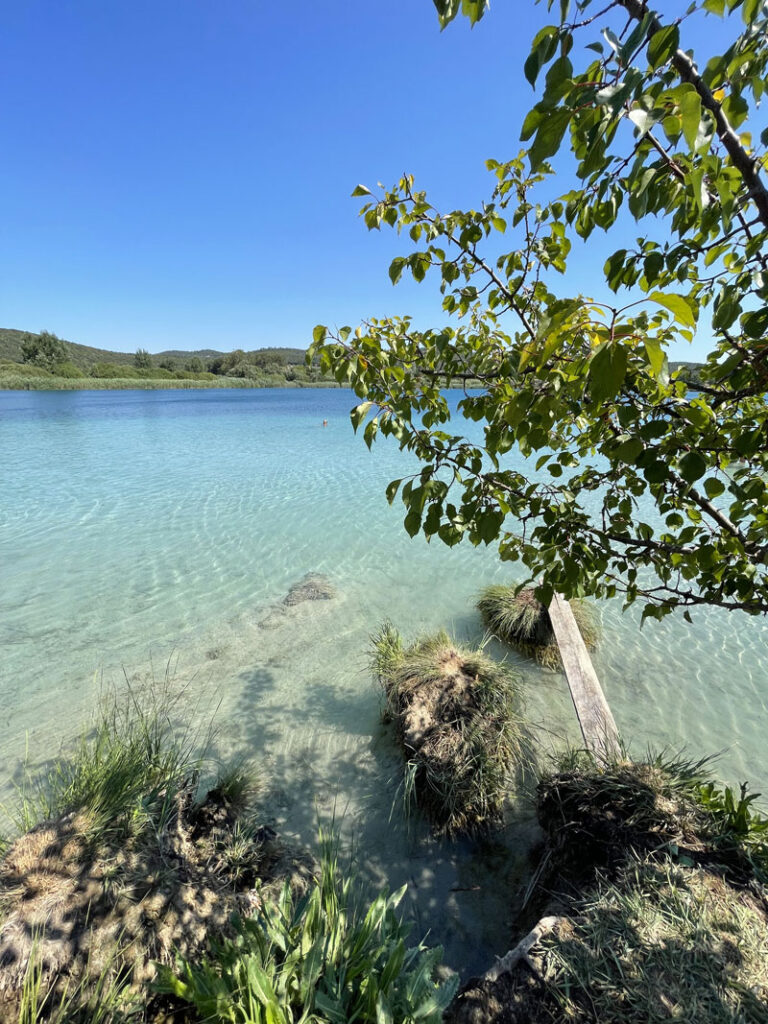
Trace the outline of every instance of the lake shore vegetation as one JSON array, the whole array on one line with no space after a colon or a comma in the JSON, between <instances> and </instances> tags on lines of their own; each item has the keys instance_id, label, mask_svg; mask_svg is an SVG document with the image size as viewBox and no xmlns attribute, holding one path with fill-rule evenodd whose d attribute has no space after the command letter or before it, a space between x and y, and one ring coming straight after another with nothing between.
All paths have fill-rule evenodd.
<instances>
[{"instance_id":1,"label":"lake shore vegetation","mask_svg":"<svg viewBox=\"0 0 768 1024\"><path fill-rule=\"evenodd\" d=\"M521 703L520 684L508 667L493 660L479 648L459 645L443 630L405 646L396 628L386 622L372 639L371 666L385 694L385 718L394 722L406 761L403 787L406 803L412 802L425 813L435 831L450 835L487 833L502 823L505 804L522 785L531 755Z\"/></svg>"},{"instance_id":2,"label":"lake shore vegetation","mask_svg":"<svg viewBox=\"0 0 768 1024\"><path fill-rule=\"evenodd\" d=\"M153 355L141 348L134 354L113 352L65 341L50 331L34 333L0 329L0 389L15 390L145 389L188 388L339 387L337 381L321 372L317 365L307 365L305 349L265 348L247 352L239 349L228 353L206 350L195 352L171 351Z\"/></svg>"},{"instance_id":3,"label":"lake shore vegetation","mask_svg":"<svg viewBox=\"0 0 768 1024\"><path fill-rule=\"evenodd\" d=\"M476 606L481 615L486 630L495 637L546 667L553 669L562 669L562 660L547 608L538 599L533 588L496 584L484 588L480 595ZM583 640L588 650L596 649L600 638L600 629L597 614L591 605L584 601L574 600L569 603Z\"/></svg>"}]
</instances>

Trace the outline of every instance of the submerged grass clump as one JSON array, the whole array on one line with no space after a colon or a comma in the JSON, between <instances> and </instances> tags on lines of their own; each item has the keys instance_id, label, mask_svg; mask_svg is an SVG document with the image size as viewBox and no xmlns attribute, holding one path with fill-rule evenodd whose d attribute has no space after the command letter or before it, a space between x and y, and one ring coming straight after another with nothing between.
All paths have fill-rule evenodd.
<instances>
[{"instance_id":1,"label":"submerged grass clump","mask_svg":"<svg viewBox=\"0 0 768 1024\"><path fill-rule=\"evenodd\" d=\"M547 609L536 597L533 588L524 588L518 592L514 586L492 585L482 591L477 603L486 629L498 638L545 667L555 669L563 667L559 649L556 641ZM596 647L600 639L600 629L596 615L591 606L582 601L574 600L569 603L586 646L590 651Z\"/></svg>"},{"instance_id":2,"label":"submerged grass clump","mask_svg":"<svg viewBox=\"0 0 768 1024\"><path fill-rule=\"evenodd\" d=\"M396 723L407 761L405 791L426 813L436 831L450 834L484 832L501 822L503 806L516 774L519 778L528 752L517 684L506 667L491 660L480 650L459 646L443 630L405 647L396 628L386 622L373 638L372 668L382 685L386 700L386 715Z\"/></svg>"},{"instance_id":3,"label":"submerged grass clump","mask_svg":"<svg viewBox=\"0 0 768 1024\"><path fill-rule=\"evenodd\" d=\"M182 959L160 971L159 989L194 1007L198 1018L216 1024L238 1020L262 1024L291 1024L295 1021L312 1021L318 1024L357 1021L364 1024L420 1022L438 1024L457 989L457 976L439 982L440 949L406 946L408 930L396 912L406 887L391 895L380 895L365 909L349 878L342 878L332 842L326 842L320 872L298 904L286 883L277 899L262 902L253 917L235 919L233 936L211 944L208 955L198 962Z\"/></svg>"}]
</instances>

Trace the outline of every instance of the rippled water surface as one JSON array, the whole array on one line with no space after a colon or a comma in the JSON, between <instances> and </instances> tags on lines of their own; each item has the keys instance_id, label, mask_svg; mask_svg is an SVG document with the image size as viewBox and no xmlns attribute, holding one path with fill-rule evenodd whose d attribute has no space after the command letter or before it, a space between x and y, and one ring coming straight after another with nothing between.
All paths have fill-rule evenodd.
<instances>
[{"instance_id":1,"label":"rippled water surface","mask_svg":"<svg viewBox=\"0 0 768 1024\"><path fill-rule=\"evenodd\" d=\"M522 816L491 844L439 843L403 823L396 796L401 763L391 737L380 723L378 696L366 666L367 635L386 617L410 634L445 625L462 638L479 639L483 630L472 603L481 585L510 578L491 550L410 540L382 492L388 480L405 475L410 464L394 445L380 445L370 454L348 424L351 393L337 390L0 393L0 747L4 769L0 796L8 800L21 758L50 756L79 731L103 688L170 675L174 689L184 690L190 719L204 722L215 708L218 749L256 754L265 768L265 805L284 835L311 843L318 819L341 818L360 867L374 883L410 884L411 909L420 927L445 944L448 958L472 973L505 947L508 902L499 894L520 888L534 826ZM679 616L643 628L617 605L602 605L604 642L594 661L620 729L634 748L684 745L696 756L722 750L719 771L726 778L768 786L764 741L768 719L767 629L763 622L737 613L698 612L691 626ZM578 736L564 678L517 662L526 679L527 705L543 747ZM336 591L334 599L284 606L283 597L308 571L327 575Z\"/></svg>"}]
</instances>

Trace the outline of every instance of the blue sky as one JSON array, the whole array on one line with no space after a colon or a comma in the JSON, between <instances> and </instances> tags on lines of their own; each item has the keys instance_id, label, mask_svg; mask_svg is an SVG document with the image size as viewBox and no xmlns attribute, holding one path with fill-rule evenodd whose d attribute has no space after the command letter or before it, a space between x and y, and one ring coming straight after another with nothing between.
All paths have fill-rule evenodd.
<instances>
[{"instance_id":1,"label":"blue sky","mask_svg":"<svg viewBox=\"0 0 768 1024\"><path fill-rule=\"evenodd\" d=\"M412 313L423 323L442 322L438 294L429 282L392 287L386 274L390 258L405 249L393 233L368 233L358 218L359 201L348 197L357 182L391 184L405 170L443 207L477 206L493 187L483 161L516 154L521 121L533 98L521 70L533 33L548 20L545 7L526 0L497 0L488 16L472 30L460 19L441 34L430 0L267 3L256 0L29 0L5 6L0 51L0 139L0 326L51 330L74 341L121 351L307 345L314 323L355 324L366 316ZM584 291L617 241L592 243L568 285Z\"/></svg>"}]
</instances>

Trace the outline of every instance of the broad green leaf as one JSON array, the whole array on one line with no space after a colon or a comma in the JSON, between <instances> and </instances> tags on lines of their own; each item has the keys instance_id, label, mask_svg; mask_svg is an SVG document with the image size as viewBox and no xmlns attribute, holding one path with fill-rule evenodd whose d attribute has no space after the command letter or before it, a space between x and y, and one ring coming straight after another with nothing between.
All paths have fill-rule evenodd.
<instances>
[{"instance_id":1,"label":"broad green leaf","mask_svg":"<svg viewBox=\"0 0 768 1024\"><path fill-rule=\"evenodd\" d=\"M531 170L536 171L544 161L557 152L560 146L571 117L571 112L564 108L558 108L549 115L542 123L537 130L536 135L528 153Z\"/></svg>"},{"instance_id":2,"label":"broad green leaf","mask_svg":"<svg viewBox=\"0 0 768 1024\"><path fill-rule=\"evenodd\" d=\"M668 62L679 46L679 28L675 24L664 27L653 35L648 46L647 56L651 67L656 68Z\"/></svg>"},{"instance_id":3,"label":"broad green leaf","mask_svg":"<svg viewBox=\"0 0 768 1024\"><path fill-rule=\"evenodd\" d=\"M693 484L705 474L707 470L707 462L700 453L692 450L683 455L679 462L679 470L681 475L686 482Z\"/></svg>"},{"instance_id":4,"label":"broad green leaf","mask_svg":"<svg viewBox=\"0 0 768 1024\"><path fill-rule=\"evenodd\" d=\"M650 300L654 301L668 310L677 322L689 327L694 327L696 323L696 306L694 300L682 295L655 291L648 296Z\"/></svg>"},{"instance_id":5,"label":"broad green leaf","mask_svg":"<svg viewBox=\"0 0 768 1024\"><path fill-rule=\"evenodd\" d=\"M597 349L589 364L589 381L592 400L597 403L614 398L620 389L625 377L627 365L627 353L623 346L616 342L612 341L604 344Z\"/></svg>"},{"instance_id":6,"label":"broad green leaf","mask_svg":"<svg viewBox=\"0 0 768 1024\"><path fill-rule=\"evenodd\" d=\"M702 109L701 98L697 92L691 86L691 90L684 93L680 101L680 113L682 121L682 132L691 151L695 149Z\"/></svg>"}]
</instances>

